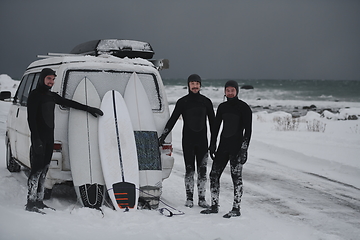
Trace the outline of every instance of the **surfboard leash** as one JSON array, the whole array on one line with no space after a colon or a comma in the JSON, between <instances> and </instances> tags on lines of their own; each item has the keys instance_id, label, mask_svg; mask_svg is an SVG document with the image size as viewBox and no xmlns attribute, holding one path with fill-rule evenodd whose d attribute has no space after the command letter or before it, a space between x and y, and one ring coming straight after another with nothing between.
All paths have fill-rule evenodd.
<instances>
[{"instance_id":1,"label":"surfboard leash","mask_svg":"<svg viewBox=\"0 0 360 240\"><path fill-rule=\"evenodd\" d=\"M77 200L75 204L74 204L72 209L70 210L70 214L72 214L72 212L75 208L77 204L82 205L80 202L80 200L77 196ZM104 217L104 213L102 209L100 208L102 207L89 207L87 208L94 209L95 209L101 212L102 216L103 219ZM106 200L106 191L104 191L102 195L103 195L102 197L104 198L104 202L108 202ZM88 186L87 189L88 190L91 186ZM105 188L104 190L106 190Z\"/></svg>"},{"instance_id":2,"label":"surfboard leash","mask_svg":"<svg viewBox=\"0 0 360 240\"><path fill-rule=\"evenodd\" d=\"M173 207L165 202L160 198L159 197L159 202L163 203L166 207L158 209L159 213L167 217L170 217L178 215L184 215L185 213L180 210L177 209ZM141 192L153 197L158 197L156 196L151 194L143 191L137 188L136 189L140 191L142 191ZM175 211L177 212L172 212Z\"/></svg>"}]
</instances>

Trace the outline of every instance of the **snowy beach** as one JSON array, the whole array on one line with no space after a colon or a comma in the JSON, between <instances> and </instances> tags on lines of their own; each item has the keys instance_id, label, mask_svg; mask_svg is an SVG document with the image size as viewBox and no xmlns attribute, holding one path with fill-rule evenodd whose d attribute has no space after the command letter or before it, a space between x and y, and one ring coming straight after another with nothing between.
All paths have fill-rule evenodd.
<instances>
[{"instance_id":1,"label":"snowy beach","mask_svg":"<svg viewBox=\"0 0 360 240\"><path fill-rule=\"evenodd\" d=\"M219 214L207 215L200 214L201 208L196 205L191 209L185 207L184 168L181 146L182 119L178 121L172 133L175 163L172 173L163 183L163 188L161 208L170 206L186 214L169 217L162 215L156 210L142 210L126 212L118 212L104 206L102 215L99 211L80 207L72 188L65 186L58 186L52 199L45 201L48 206L55 207L56 211L46 210L46 216L24 211L27 191L27 178L24 172L11 173L6 169L4 136L6 128L6 118L11 102L0 102L0 239L8 240L23 239L31 240L54 239L153 239L223 239L247 239L251 240L266 239L272 240L287 239L327 239L331 240L360 239L360 120L344 120L351 116L360 117L360 102L319 102L267 100L248 100L250 105L276 105L302 106L313 104L320 108L336 107L341 110L337 113L328 111L323 114L308 110L292 123L291 113L283 111L253 111L253 134L249 150L249 158L243 169L244 193L241 206L242 217L227 219L221 217L232 208L233 193L229 169L225 171L221 179L220 208ZM169 101L174 103L178 98L187 93L185 89L166 87ZM209 88L201 92L214 100L214 107L222 101L222 93ZM207 183L206 200L210 201L209 183ZM212 162L209 158L208 173Z\"/></svg>"}]
</instances>

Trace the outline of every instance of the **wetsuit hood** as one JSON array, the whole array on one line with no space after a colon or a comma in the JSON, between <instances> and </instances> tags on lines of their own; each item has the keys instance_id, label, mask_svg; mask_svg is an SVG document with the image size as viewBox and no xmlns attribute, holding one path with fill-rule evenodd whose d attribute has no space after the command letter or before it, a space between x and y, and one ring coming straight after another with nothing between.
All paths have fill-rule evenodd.
<instances>
[{"instance_id":1,"label":"wetsuit hood","mask_svg":"<svg viewBox=\"0 0 360 240\"><path fill-rule=\"evenodd\" d=\"M200 88L201 86L201 77L197 74L193 74L188 77L188 82L187 80L188 84L188 89L189 93L191 92L189 83L192 82L199 82L200 84Z\"/></svg>"},{"instance_id":2,"label":"wetsuit hood","mask_svg":"<svg viewBox=\"0 0 360 240\"><path fill-rule=\"evenodd\" d=\"M236 96L238 96L239 91L239 87L237 82L233 80L228 80L230 81L227 81L225 85L225 89L228 87L234 87L236 90Z\"/></svg>"},{"instance_id":3,"label":"wetsuit hood","mask_svg":"<svg viewBox=\"0 0 360 240\"><path fill-rule=\"evenodd\" d=\"M227 98L228 101L235 100L233 99L238 99L239 87L237 82L233 80L228 80L230 81L227 81L225 85L225 90L228 87L234 87L236 90L236 96L232 98Z\"/></svg>"},{"instance_id":4,"label":"wetsuit hood","mask_svg":"<svg viewBox=\"0 0 360 240\"><path fill-rule=\"evenodd\" d=\"M44 81L45 77L49 75L53 75L56 76L56 75L55 71L49 68L45 68L41 71L40 75L37 85L37 89L41 90L42 91L47 91L51 89L51 87L50 87L46 85L45 85Z\"/></svg>"}]
</instances>

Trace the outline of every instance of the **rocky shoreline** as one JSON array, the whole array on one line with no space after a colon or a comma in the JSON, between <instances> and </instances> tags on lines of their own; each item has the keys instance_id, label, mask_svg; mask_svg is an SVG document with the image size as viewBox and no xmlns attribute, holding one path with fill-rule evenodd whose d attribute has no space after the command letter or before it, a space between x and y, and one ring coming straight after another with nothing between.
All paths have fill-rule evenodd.
<instances>
[{"instance_id":1,"label":"rocky shoreline","mask_svg":"<svg viewBox=\"0 0 360 240\"><path fill-rule=\"evenodd\" d=\"M323 117L325 117L329 115L335 115L340 113L340 108L318 108L318 107L314 105L306 106L288 106L280 105L274 106L270 105L266 106L254 105L250 105L251 108L254 113L263 111L267 111L269 113L280 111L286 112L291 114L293 118L296 118L304 116L310 111L315 112L319 114ZM360 116L356 114L350 114L343 120L358 120Z\"/></svg>"}]
</instances>

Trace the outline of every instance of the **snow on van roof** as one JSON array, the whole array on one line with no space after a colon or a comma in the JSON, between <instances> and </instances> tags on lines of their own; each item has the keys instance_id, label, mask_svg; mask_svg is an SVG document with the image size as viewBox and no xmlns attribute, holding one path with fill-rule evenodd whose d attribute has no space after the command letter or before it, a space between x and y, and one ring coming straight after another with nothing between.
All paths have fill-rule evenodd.
<instances>
[{"instance_id":1,"label":"snow on van roof","mask_svg":"<svg viewBox=\"0 0 360 240\"><path fill-rule=\"evenodd\" d=\"M153 63L145 59L141 58L129 58L127 57L123 58L119 58L111 55L105 54L97 56L84 55L72 54L62 54L50 53L44 56L38 56L46 59L38 60L30 64L27 69L29 69L44 65L54 65L58 64L82 62L103 63L117 63L122 64L141 65L155 67Z\"/></svg>"},{"instance_id":2,"label":"snow on van roof","mask_svg":"<svg viewBox=\"0 0 360 240\"><path fill-rule=\"evenodd\" d=\"M104 39L106 40L101 40L98 44L97 49L100 51L119 50L126 50L124 49L130 50L128 51L134 50L146 52L153 52L153 50L149 43L131 40L127 40L109 39Z\"/></svg>"}]
</instances>

